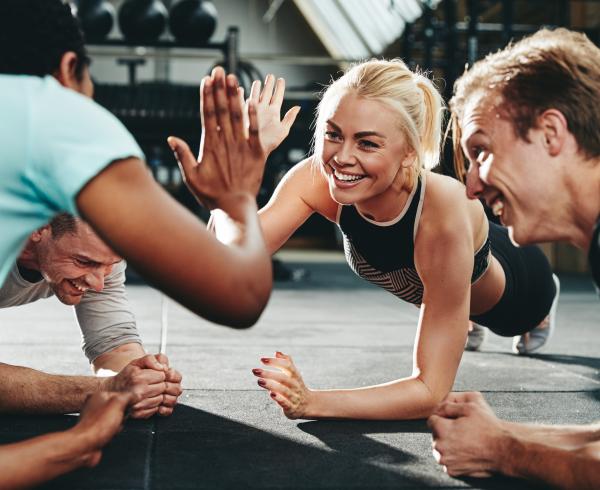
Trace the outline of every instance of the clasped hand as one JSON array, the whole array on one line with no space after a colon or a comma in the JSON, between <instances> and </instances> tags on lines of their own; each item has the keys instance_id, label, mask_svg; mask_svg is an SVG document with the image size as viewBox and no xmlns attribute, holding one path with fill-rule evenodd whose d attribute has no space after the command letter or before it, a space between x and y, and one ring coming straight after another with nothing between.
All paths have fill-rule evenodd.
<instances>
[{"instance_id":1,"label":"clasped hand","mask_svg":"<svg viewBox=\"0 0 600 490\"><path fill-rule=\"evenodd\" d=\"M133 360L116 375L103 380L103 391L132 392L134 395L134 403L130 409L130 415L134 418L148 418L157 413L162 416L170 416L182 391L181 384L182 378L181 374L170 366L167 356L163 354L149 355Z\"/></svg>"},{"instance_id":2,"label":"clasped hand","mask_svg":"<svg viewBox=\"0 0 600 490\"><path fill-rule=\"evenodd\" d=\"M309 412L308 410L312 401L313 393L306 387L302 378L291 357L280 352L276 352L275 357L261 358L261 361L265 366L277 369L276 371L266 369L256 368L252 370L253 374L258 378L258 385L268 391L270 396L282 409L286 417L290 419L306 418Z\"/></svg>"}]
</instances>

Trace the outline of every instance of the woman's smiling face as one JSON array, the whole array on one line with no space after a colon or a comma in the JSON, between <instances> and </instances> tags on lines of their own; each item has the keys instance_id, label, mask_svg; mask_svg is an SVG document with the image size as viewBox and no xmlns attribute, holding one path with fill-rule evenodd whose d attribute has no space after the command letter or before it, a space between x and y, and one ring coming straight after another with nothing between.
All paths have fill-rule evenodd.
<instances>
[{"instance_id":1,"label":"woman's smiling face","mask_svg":"<svg viewBox=\"0 0 600 490\"><path fill-rule=\"evenodd\" d=\"M344 93L325 120L322 151L321 158L328 178L330 193L333 199L341 204L357 204L381 196L393 188L402 189L404 175L402 169L410 152L404 135L399 126L399 117L395 110L382 102L358 97L353 91Z\"/></svg>"}]
</instances>

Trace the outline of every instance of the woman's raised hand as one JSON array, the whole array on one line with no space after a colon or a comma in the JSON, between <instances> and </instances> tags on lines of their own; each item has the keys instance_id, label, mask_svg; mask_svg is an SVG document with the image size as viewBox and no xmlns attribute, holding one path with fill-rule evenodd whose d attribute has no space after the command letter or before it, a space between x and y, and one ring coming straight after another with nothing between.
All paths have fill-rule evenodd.
<instances>
[{"instance_id":1,"label":"woman's raised hand","mask_svg":"<svg viewBox=\"0 0 600 490\"><path fill-rule=\"evenodd\" d=\"M276 371L259 368L252 369L253 374L258 377L258 385L268 391L272 399L279 404L287 418L291 419L306 418L312 398L312 392L305 386L304 382L291 357L280 352L276 352L275 357L261 358L262 364L268 367L278 369Z\"/></svg>"},{"instance_id":2,"label":"woman's raised hand","mask_svg":"<svg viewBox=\"0 0 600 490\"><path fill-rule=\"evenodd\" d=\"M285 81L282 77L276 80L273 74L268 74L265 79L264 86L261 91L261 82L257 80L253 82L247 104L252 104L256 107L259 130L261 137L261 143L266 154L270 154L288 135L291 127L297 116L300 110L300 106L295 106L288 110L283 119L281 119L281 110L285 89Z\"/></svg>"}]
</instances>

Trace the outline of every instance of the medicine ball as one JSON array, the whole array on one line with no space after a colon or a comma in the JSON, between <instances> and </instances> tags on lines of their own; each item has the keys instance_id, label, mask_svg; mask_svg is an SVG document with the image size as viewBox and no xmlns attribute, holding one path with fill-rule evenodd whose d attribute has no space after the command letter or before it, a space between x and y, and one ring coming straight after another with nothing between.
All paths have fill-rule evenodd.
<instances>
[{"instance_id":1,"label":"medicine ball","mask_svg":"<svg viewBox=\"0 0 600 490\"><path fill-rule=\"evenodd\" d=\"M155 42L163 32L166 26L168 13L163 3L157 0L126 0L120 9L119 14L119 26L126 40L137 43L144 44Z\"/></svg>"},{"instance_id":2,"label":"medicine ball","mask_svg":"<svg viewBox=\"0 0 600 490\"><path fill-rule=\"evenodd\" d=\"M217 22L217 11L215 7L211 2L204 0L181 0L170 9L169 26L171 32L180 43L192 46L202 46L208 43L216 28Z\"/></svg>"},{"instance_id":3,"label":"medicine ball","mask_svg":"<svg viewBox=\"0 0 600 490\"><path fill-rule=\"evenodd\" d=\"M114 7L107 0L80 0L78 10L78 16L80 20L82 28L85 34L86 41L91 42L96 42L104 40L111 30L114 24L114 20L116 13Z\"/></svg>"}]
</instances>

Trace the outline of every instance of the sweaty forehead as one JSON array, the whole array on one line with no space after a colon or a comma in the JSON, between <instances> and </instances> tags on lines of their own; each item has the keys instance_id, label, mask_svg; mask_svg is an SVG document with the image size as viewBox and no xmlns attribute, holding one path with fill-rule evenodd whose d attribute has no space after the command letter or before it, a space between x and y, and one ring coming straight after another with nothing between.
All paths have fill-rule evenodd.
<instances>
[{"instance_id":1,"label":"sweaty forehead","mask_svg":"<svg viewBox=\"0 0 600 490\"><path fill-rule=\"evenodd\" d=\"M480 131L489 132L493 127L496 120L500 118L502 112L501 108L503 100L499 94L487 91L480 90L473 93L466 101L459 122L462 134L462 140L465 141L473 134Z\"/></svg>"}]
</instances>

